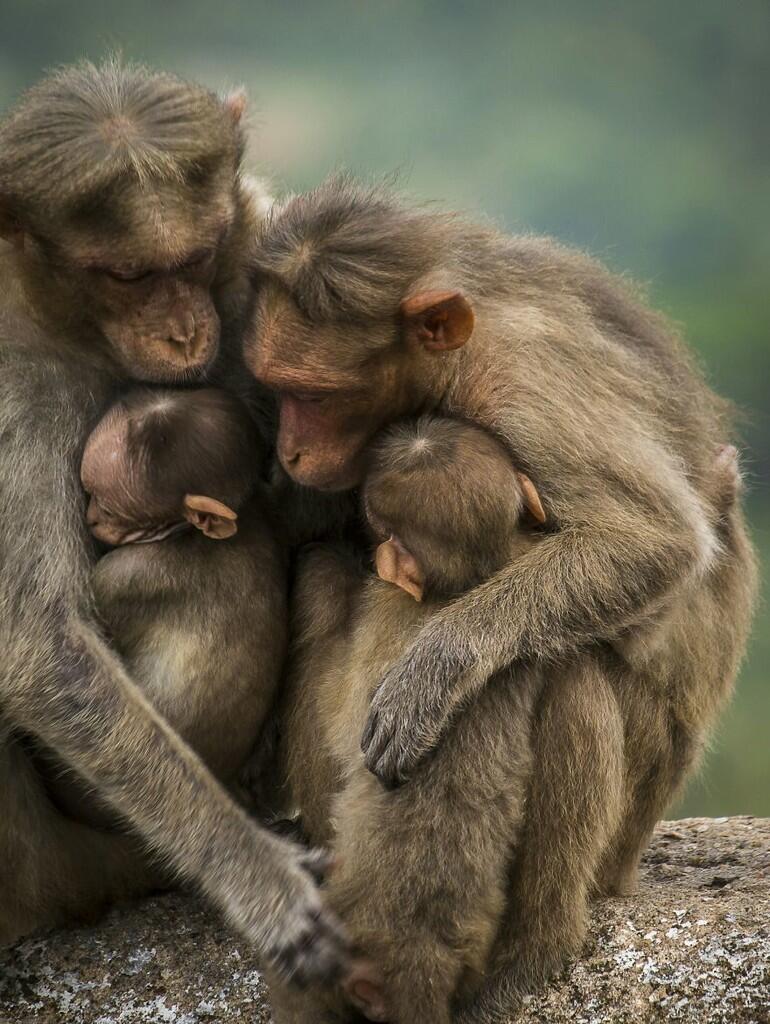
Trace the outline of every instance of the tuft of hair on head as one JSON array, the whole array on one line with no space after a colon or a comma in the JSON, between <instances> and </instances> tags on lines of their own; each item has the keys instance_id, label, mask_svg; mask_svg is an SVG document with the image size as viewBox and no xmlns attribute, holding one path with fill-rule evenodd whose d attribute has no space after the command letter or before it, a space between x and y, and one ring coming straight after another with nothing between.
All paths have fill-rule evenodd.
<instances>
[{"instance_id":1,"label":"tuft of hair on head","mask_svg":"<svg viewBox=\"0 0 770 1024\"><path fill-rule=\"evenodd\" d=\"M0 197L11 205L60 209L67 201L97 194L124 179L139 183L174 182L205 174L222 160L240 161L245 143L238 118L215 93L170 73L157 71L113 56L98 65L88 62L58 68L29 89L0 123Z\"/></svg>"},{"instance_id":2,"label":"tuft of hair on head","mask_svg":"<svg viewBox=\"0 0 770 1024\"><path fill-rule=\"evenodd\" d=\"M181 390L141 388L131 391L120 400L120 406L127 419L127 453L130 465L136 466L149 492L148 498L165 508L180 505L185 494L207 495L237 511L256 489L265 458L264 446L245 406L231 393L215 388Z\"/></svg>"},{"instance_id":3,"label":"tuft of hair on head","mask_svg":"<svg viewBox=\"0 0 770 1024\"><path fill-rule=\"evenodd\" d=\"M371 450L369 471L364 486L364 505L373 522L386 531L392 531L418 561L426 578L426 592L445 597L459 594L492 575L509 559L511 545L520 533L524 503L520 482L509 454L499 441L482 429L463 420L426 415L414 421L396 424L379 436Z\"/></svg>"},{"instance_id":4,"label":"tuft of hair on head","mask_svg":"<svg viewBox=\"0 0 770 1024\"><path fill-rule=\"evenodd\" d=\"M336 174L313 190L275 204L259 228L253 258L255 271L281 283L310 321L319 322L342 318L364 322L384 316L383 311L396 312L410 284L435 266L445 255L458 218L405 202L389 184L364 185L345 174Z\"/></svg>"}]
</instances>

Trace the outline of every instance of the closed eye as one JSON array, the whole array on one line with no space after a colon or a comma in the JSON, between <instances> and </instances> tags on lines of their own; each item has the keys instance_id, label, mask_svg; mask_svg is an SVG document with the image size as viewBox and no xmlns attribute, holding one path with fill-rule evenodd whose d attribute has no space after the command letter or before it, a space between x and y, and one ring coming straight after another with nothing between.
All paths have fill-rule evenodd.
<instances>
[{"instance_id":1,"label":"closed eye","mask_svg":"<svg viewBox=\"0 0 770 1024\"><path fill-rule=\"evenodd\" d=\"M144 280L153 275L154 271L148 268L136 270L120 270L113 268L102 268L101 272L112 280L124 283L133 283Z\"/></svg>"},{"instance_id":2,"label":"closed eye","mask_svg":"<svg viewBox=\"0 0 770 1024\"><path fill-rule=\"evenodd\" d=\"M309 392L284 391L282 395L294 401L309 404L318 404L327 400L330 396L327 394L316 392L313 393Z\"/></svg>"},{"instance_id":3,"label":"closed eye","mask_svg":"<svg viewBox=\"0 0 770 1024\"><path fill-rule=\"evenodd\" d=\"M179 267L180 270L191 270L202 266L210 262L214 258L215 252L213 249L205 249L194 254Z\"/></svg>"}]
</instances>

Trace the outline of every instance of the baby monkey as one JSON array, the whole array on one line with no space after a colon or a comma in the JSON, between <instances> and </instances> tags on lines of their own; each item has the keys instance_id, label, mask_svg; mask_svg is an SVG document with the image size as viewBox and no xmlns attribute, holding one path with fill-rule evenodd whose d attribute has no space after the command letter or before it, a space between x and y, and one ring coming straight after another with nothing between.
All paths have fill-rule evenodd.
<instances>
[{"instance_id":1,"label":"baby monkey","mask_svg":"<svg viewBox=\"0 0 770 1024\"><path fill-rule=\"evenodd\" d=\"M530 767L530 718L537 689L537 673L519 669L515 683L503 671L462 711L431 759L406 787L387 792L364 765L359 739L375 686L431 616L535 544L546 517L533 483L512 464L503 446L480 428L461 421L427 416L389 429L374 443L362 495L364 514L375 544L375 574L365 571L351 554L329 545L308 548L299 565L294 620L296 636L286 698L281 759L288 784L285 806L299 810L310 841L332 846L337 866L327 882L328 901L349 929L360 958L341 990L329 997L343 1015L354 1006L372 1021L447 1023L454 996L471 992L478 984L505 905L507 872ZM294 994L279 986L274 992L276 1021L319 1021L318 994Z\"/></svg>"},{"instance_id":2,"label":"baby monkey","mask_svg":"<svg viewBox=\"0 0 770 1024\"><path fill-rule=\"evenodd\" d=\"M270 520L266 496L260 489L259 474L264 452L248 413L234 396L216 388L193 390L136 389L123 396L108 411L87 439L80 474L89 499L86 522L94 537L115 549L102 556L93 570L92 585L96 612L111 642L148 699L224 784L232 786L270 707L283 664L286 640L286 564ZM90 825L111 825L110 816L70 773L50 773L53 799L71 816Z\"/></svg>"}]
</instances>

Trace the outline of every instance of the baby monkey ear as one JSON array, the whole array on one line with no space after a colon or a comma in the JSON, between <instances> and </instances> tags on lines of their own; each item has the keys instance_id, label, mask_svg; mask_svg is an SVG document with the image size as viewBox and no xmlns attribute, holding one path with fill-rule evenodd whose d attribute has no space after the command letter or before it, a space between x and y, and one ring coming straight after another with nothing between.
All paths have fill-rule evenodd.
<instances>
[{"instance_id":1,"label":"baby monkey ear","mask_svg":"<svg viewBox=\"0 0 770 1024\"><path fill-rule=\"evenodd\" d=\"M421 602L423 598L424 586L424 577L421 569L416 559L401 543L396 537L391 536L389 540L379 545L375 554L375 566L379 577L384 581L394 584L412 596L416 601Z\"/></svg>"},{"instance_id":2,"label":"baby monkey ear","mask_svg":"<svg viewBox=\"0 0 770 1024\"><path fill-rule=\"evenodd\" d=\"M470 339L474 326L474 314L471 305L460 291L425 291L401 301L400 312L405 321L407 337L421 343L427 351L445 351L460 348Z\"/></svg>"},{"instance_id":3,"label":"baby monkey ear","mask_svg":"<svg viewBox=\"0 0 770 1024\"><path fill-rule=\"evenodd\" d=\"M537 490L529 477L521 471L515 470L516 474L522 493L524 505L527 510L536 521L541 524L546 523L547 517Z\"/></svg>"},{"instance_id":4,"label":"baby monkey ear","mask_svg":"<svg viewBox=\"0 0 770 1024\"><path fill-rule=\"evenodd\" d=\"M184 517L207 537L218 540L231 537L237 533L237 514L227 506L216 500L206 496L187 494L183 500L183 507Z\"/></svg>"}]
</instances>

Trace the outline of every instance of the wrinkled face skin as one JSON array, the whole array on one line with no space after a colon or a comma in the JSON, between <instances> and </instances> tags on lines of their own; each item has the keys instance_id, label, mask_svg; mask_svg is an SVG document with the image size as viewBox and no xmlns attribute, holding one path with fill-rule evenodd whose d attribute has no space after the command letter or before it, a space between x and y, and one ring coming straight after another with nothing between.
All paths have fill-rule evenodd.
<instances>
[{"instance_id":1,"label":"wrinkled face skin","mask_svg":"<svg viewBox=\"0 0 770 1024\"><path fill-rule=\"evenodd\" d=\"M151 382L175 382L196 379L213 361L219 348L220 320L211 295L219 259L234 220L231 170L219 190L213 187L203 202L200 195L179 185L141 193L136 189L104 203L105 224L91 214L84 224L81 218L49 231L42 243L60 295L70 296L70 305L105 338L117 362L133 379Z\"/></svg>"},{"instance_id":2,"label":"wrinkled face skin","mask_svg":"<svg viewBox=\"0 0 770 1024\"><path fill-rule=\"evenodd\" d=\"M395 325L382 325L383 337L389 330L391 343L367 348L360 345L362 328L339 325L311 325L287 299L268 291L261 297L253 324L245 340L244 360L256 378L279 394L278 456L284 469L298 484L326 491L348 490L361 484L366 470L365 450L375 433L387 422L411 411L420 400L410 382L420 376L413 373L409 353L398 347Z\"/></svg>"},{"instance_id":3,"label":"wrinkled face skin","mask_svg":"<svg viewBox=\"0 0 770 1024\"><path fill-rule=\"evenodd\" d=\"M85 448L81 465L81 481L89 498L86 519L91 534L102 543L112 546L162 539L185 520L178 510L160 507L151 502L148 488L139 467L132 464L127 451L127 422L124 417L108 415L91 434Z\"/></svg>"}]
</instances>

